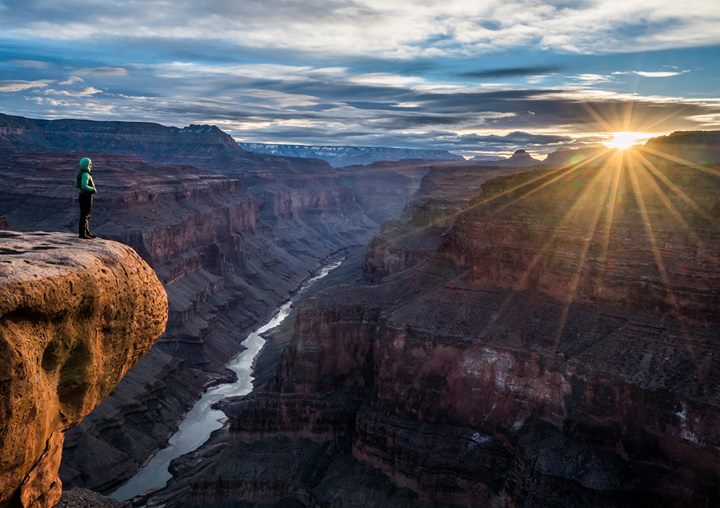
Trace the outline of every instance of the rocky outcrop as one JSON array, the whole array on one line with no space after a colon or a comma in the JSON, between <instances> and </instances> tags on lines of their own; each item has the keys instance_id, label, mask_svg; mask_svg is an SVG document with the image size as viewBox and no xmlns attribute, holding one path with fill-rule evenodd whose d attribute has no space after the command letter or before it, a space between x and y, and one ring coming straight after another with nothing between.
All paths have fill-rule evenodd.
<instances>
[{"instance_id":1,"label":"rocky outcrop","mask_svg":"<svg viewBox=\"0 0 720 508\"><path fill-rule=\"evenodd\" d=\"M104 399L164 330L167 318L167 295L152 269L128 246L105 240L80 241L75 236L61 233L26 233L3 231L0 252L0 349L3 360L0 370L0 506L53 507L60 497L61 485L58 475L65 431L80 421Z\"/></svg>"},{"instance_id":2,"label":"rocky outcrop","mask_svg":"<svg viewBox=\"0 0 720 508\"><path fill-rule=\"evenodd\" d=\"M633 157L610 151L603 160L488 180L459 208L427 228L419 221L413 233L422 239L426 230L434 245L414 261L390 270L381 249L366 258L363 277L311 297L298 312L290 342L274 379L250 395L224 404L231 421L213 442L175 463L176 478L152 499L193 507L213 502L262 504L290 499L299 506L359 506L358 497L370 506L402 506L410 497L436 506L711 507L720 503L720 422L719 361L716 339L720 334L719 185L715 174L690 167L652 167ZM387 225L381 236L402 235L418 210L411 206L410 217ZM381 495L369 485L380 471L389 482ZM352 485L357 496L335 497L345 483ZM300 456L327 457L328 470ZM442 168L425 179L458 178ZM229 457L248 458L241 469Z\"/></svg>"},{"instance_id":3,"label":"rocky outcrop","mask_svg":"<svg viewBox=\"0 0 720 508\"><path fill-rule=\"evenodd\" d=\"M649 152L647 156L657 163L665 165L669 163L677 163L679 158L700 164L715 163L720 162L720 131L678 131L666 136L661 136L648 140L644 146ZM671 156L670 161L665 157Z\"/></svg>"},{"instance_id":4,"label":"rocky outcrop","mask_svg":"<svg viewBox=\"0 0 720 508\"><path fill-rule=\"evenodd\" d=\"M498 176L511 174L527 169L511 168L480 167L465 163L438 166L424 177L419 189L412 202L402 217L384 224L380 232L372 239L367 250L365 267L363 276L368 282L378 281L392 274L403 271L425 260L437 249L449 224L453 223L457 215L480 190L481 186L487 181Z\"/></svg>"},{"instance_id":5,"label":"rocky outcrop","mask_svg":"<svg viewBox=\"0 0 720 508\"><path fill-rule=\"evenodd\" d=\"M214 126L204 125L191 125L184 128L168 127L158 124L142 122L125 122L117 121L101 122L71 119L53 120L31 119L22 117L0 114L0 138L14 147L35 150L41 149L45 150L142 155L153 160L159 157L167 157L190 156L211 154L215 157L239 154L243 151L231 137Z\"/></svg>"},{"instance_id":6,"label":"rocky outcrop","mask_svg":"<svg viewBox=\"0 0 720 508\"><path fill-rule=\"evenodd\" d=\"M541 162L534 158L526 151L522 149L517 149L513 154L513 155L504 161L502 161L499 165L507 166L522 167L535 165Z\"/></svg>"},{"instance_id":7,"label":"rocky outcrop","mask_svg":"<svg viewBox=\"0 0 720 508\"><path fill-rule=\"evenodd\" d=\"M80 122L69 129L88 151L102 133L117 133L117 140L91 151L99 193L94 202L92 222L96 234L129 244L155 269L169 296L168 330L104 403L66 435L61 475L65 484L109 492L130 476L175 431L178 421L207 386L233 377L224 364L241 350L246 332L288 298L326 258L347 247L366 243L380 221L401 211L427 168L417 164L334 171L324 162L268 156L225 148L220 139L210 143L217 151L206 148L202 139L177 145L177 152L163 148L181 142L178 129L154 125L105 122ZM12 175L0 191L0 214L6 215L14 229L75 231L77 219L76 191L72 185L79 154L64 151L75 142L43 144L34 137L38 121L49 138L53 129L65 129L66 124L21 119L31 126L10 136L0 128L10 149L0 152L0 175ZM160 147L155 155L151 145L143 145L145 138ZM203 136L226 136L211 128ZM187 141L201 134L182 133Z\"/></svg>"}]
</instances>

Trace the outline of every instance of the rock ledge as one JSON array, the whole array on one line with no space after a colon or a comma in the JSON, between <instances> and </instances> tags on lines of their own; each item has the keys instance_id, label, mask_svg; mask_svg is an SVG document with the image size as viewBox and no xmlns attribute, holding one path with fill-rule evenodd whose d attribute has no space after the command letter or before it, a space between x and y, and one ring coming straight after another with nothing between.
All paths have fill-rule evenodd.
<instances>
[{"instance_id":1,"label":"rock ledge","mask_svg":"<svg viewBox=\"0 0 720 508\"><path fill-rule=\"evenodd\" d=\"M41 232L27 233L0 231L0 392L0 506L54 507L60 497L62 484L57 476L65 430L76 424L109 394L120 380L165 329L168 308L166 294L154 271L128 246L103 239L80 240L70 234Z\"/></svg>"}]
</instances>

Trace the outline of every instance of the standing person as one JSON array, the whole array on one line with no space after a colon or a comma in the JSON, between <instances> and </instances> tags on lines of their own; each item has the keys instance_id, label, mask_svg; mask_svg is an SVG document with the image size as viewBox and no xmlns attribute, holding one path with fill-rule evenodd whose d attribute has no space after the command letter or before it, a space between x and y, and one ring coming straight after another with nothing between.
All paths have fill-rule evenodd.
<instances>
[{"instance_id":1,"label":"standing person","mask_svg":"<svg viewBox=\"0 0 720 508\"><path fill-rule=\"evenodd\" d=\"M91 173L92 167L92 163L91 159L87 157L83 157L80 161L80 170L77 172L75 185L79 190L80 215L79 226L79 238L88 239L97 237L90 233L90 219L93 197L96 191Z\"/></svg>"}]
</instances>

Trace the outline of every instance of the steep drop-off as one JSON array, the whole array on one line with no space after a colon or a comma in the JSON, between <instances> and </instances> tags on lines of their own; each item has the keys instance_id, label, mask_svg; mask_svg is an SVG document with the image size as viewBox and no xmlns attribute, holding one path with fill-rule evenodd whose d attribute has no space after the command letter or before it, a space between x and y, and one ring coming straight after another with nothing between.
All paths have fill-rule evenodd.
<instances>
[{"instance_id":1,"label":"steep drop-off","mask_svg":"<svg viewBox=\"0 0 720 508\"><path fill-rule=\"evenodd\" d=\"M231 422L205 446L173 464L177 477L149 505L195 506L268 505L281 501L299 506L376 506L711 507L720 503L720 362L717 341L720 336L720 172L691 166L651 166L634 152L607 152L605 156L576 165L501 177L486 182L468 199L428 210L424 194L404 219L388 224L368 252L363 271L353 282L315 295L298 312L290 341L274 379L248 396L223 404ZM463 197L468 186L445 168L425 177ZM407 236L414 240L416 249L397 250Z\"/></svg>"},{"instance_id":2,"label":"steep drop-off","mask_svg":"<svg viewBox=\"0 0 720 508\"><path fill-rule=\"evenodd\" d=\"M76 424L104 399L164 330L167 319L167 297L153 270L130 247L106 240L80 241L72 235L60 233L25 233L2 231L0 235L0 379L0 506L27 507L53 507L59 499L62 486L58 476L65 430Z\"/></svg>"},{"instance_id":3,"label":"steep drop-off","mask_svg":"<svg viewBox=\"0 0 720 508\"><path fill-rule=\"evenodd\" d=\"M76 191L72 185L80 153L64 151L81 147L93 158L95 180L99 190L93 210L93 228L101 236L129 243L156 270L168 293L170 314L166 333L102 405L67 435L61 475L66 485L86 487L108 492L129 476L174 432L182 415L208 384L233 376L224 366L239 351L246 332L286 299L324 259L342 249L366 242L380 221L400 212L426 170L421 165L377 168L363 173L352 170L338 173L322 162L247 154L240 149L208 148L225 146L225 134L218 130L193 128L182 134L186 143L170 150L179 139L178 129L154 125L99 122L51 123L24 119L32 128L7 134L13 123L0 130L11 149L0 153L0 171L7 183L0 191L0 211L13 229L75 230L77 219ZM95 141L105 136L109 144L93 148ZM214 132L219 138L205 142ZM153 155L154 146L165 147ZM53 128L63 131L52 137ZM45 132L39 142L37 130ZM199 164L203 168L172 160ZM374 194L382 188L381 200Z\"/></svg>"}]
</instances>

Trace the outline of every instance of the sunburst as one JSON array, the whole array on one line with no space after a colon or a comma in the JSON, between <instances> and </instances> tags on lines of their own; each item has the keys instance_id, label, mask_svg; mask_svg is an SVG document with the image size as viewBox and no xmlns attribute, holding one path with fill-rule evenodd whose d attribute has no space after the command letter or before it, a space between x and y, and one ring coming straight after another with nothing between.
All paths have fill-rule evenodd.
<instances>
[{"instance_id":1,"label":"sunburst","mask_svg":"<svg viewBox=\"0 0 720 508\"><path fill-rule=\"evenodd\" d=\"M613 148L623 150L627 149L640 143L640 141L649 137L641 132L623 131L612 133L612 138L603 144L609 148Z\"/></svg>"}]
</instances>

